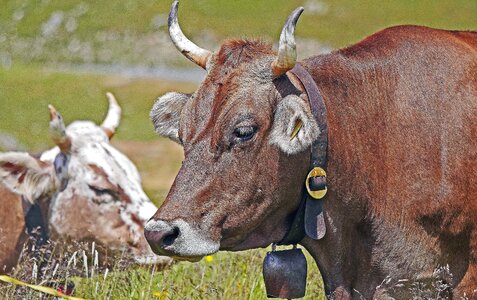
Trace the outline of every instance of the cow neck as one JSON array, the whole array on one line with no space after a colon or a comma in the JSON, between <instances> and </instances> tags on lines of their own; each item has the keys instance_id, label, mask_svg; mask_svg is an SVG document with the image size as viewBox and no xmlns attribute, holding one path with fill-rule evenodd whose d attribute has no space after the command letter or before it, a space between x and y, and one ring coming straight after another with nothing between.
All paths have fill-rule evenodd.
<instances>
[{"instance_id":1,"label":"cow neck","mask_svg":"<svg viewBox=\"0 0 477 300\"><path fill-rule=\"evenodd\" d=\"M326 175L322 177L309 177L313 170L325 170L327 161L328 131L326 109L323 98L316 83L311 75L301 64L297 63L294 68L290 71L301 83L307 96L312 114L319 127L320 132L318 136L312 143L310 157L310 172L306 180L316 181L316 185L319 190L326 190ZM317 199L311 196L308 189L303 187L302 198L291 225L286 235L278 244L283 245L297 244L306 236L316 240L323 238L326 232L323 210L323 199Z\"/></svg>"}]
</instances>

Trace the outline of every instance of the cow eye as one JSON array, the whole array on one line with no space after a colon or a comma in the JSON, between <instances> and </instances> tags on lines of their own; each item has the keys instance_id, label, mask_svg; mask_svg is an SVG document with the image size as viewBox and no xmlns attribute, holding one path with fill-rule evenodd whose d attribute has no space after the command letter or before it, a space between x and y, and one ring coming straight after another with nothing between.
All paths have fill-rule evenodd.
<instances>
[{"instance_id":1,"label":"cow eye","mask_svg":"<svg viewBox=\"0 0 477 300\"><path fill-rule=\"evenodd\" d=\"M92 198L92 201L97 204L106 204L114 202L119 200L117 193L109 189L105 188L103 188L91 185L88 184L89 188L95 193L95 197Z\"/></svg>"},{"instance_id":2,"label":"cow eye","mask_svg":"<svg viewBox=\"0 0 477 300\"><path fill-rule=\"evenodd\" d=\"M251 126L241 126L236 128L235 127L233 134L235 139L241 142L242 142L252 139L255 134L257 130L257 127Z\"/></svg>"}]
</instances>

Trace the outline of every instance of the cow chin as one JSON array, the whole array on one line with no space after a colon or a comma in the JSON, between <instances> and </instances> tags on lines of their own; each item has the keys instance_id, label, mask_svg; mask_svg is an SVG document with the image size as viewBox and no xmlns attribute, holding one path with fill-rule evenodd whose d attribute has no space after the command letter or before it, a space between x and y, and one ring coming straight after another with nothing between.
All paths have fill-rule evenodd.
<instances>
[{"instance_id":1,"label":"cow chin","mask_svg":"<svg viewBox=\"0 0 477 300\"><path fill-rule=\"evenodd\" d=\"M173 261L172 258L165 256L159 256L154 253L151 249L144 237L142 237L137 245L130 248L131 253L134 260L137 264L142 265L155 265L159 267L170 265Z\"/></svg>"},{"instance_id":2,"label":"cow chin","mask_svg":"<svg viewBox=\"0 0 477 300\"><path fill-rule=\"evenodd\" d=\"M245 234L238 234L236 233L232 236L226 233L224 235L221 241L221 245L220 250L231 251L240 251L244 250L260 248L264 248L268 247L271 243L276 243L282 240L286 233L288 229L289 225L287 222L282 224L261 224L251 231Z\"/></svg>"},{"instance_id":3,"label":"cow chin","mask_svg":"<svg viewBox=\"0 0 477 300\"><path fill-rule=\"evenodd\" d=\"M169 257L159 256L152 254L150 255L143 255L133 256L134 261L138 264L141 265L147 265L166 266L171 264L173 260Z\"/></svg>"},{"instance_id":4,"label":"cow chin","mask_svg":"<svg viewBox=\"0 0 477 300\"><path fill-rule=\"evenodd\" d=\"M233 245L229 245L231 244L227 241L224 241L221 245L220 250L229 251L240 251L258 248L265 248L269 246L272 242L271 243L269 239L261 239L257 237L258 238L248 238L243 241L240 242Z\"/></svg>"},{"instance_id":5,"label":"cow chin","mask_svg":"<svg viewBox=\"0 0 477 300\"><path fill-rule=\"evenodd\" d=\"M145 236L151 248L156 254L169 256L179 260L198 261L204 256L213 254L219 251L220 243L212 240L202 234L197 230L192 227L186 222L181 219L178 219L171 222L167 222L162 220L155 220L151 219L145 226Z\"/></svg>"}]
</instances>

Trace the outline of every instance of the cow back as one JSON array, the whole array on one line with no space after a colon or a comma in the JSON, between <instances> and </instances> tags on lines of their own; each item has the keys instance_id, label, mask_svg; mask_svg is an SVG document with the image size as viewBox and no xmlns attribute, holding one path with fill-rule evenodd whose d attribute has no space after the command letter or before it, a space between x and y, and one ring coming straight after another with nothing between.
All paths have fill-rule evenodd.
<instances>
[{"instance_id":1,"label":"cow back","mask_svg":"<svg viewBox=\"0 0 477 300\"><path fill-rule=\"evenodd\" d=\"M427 267L451 264L454 276L458 278L466 272L467 264L463 257L473 260L477 259L477 236L476 232L477 193L477 34L470 32L454 32L414 26L401 26L384 30L369 37L356 45L325 55L306 60L304 64L310 69L323 94L328 111L329 127L329 163L328 170L331 192L336 198L325 201L325 210L342 214L345 210L346 220L337 216L335 221L362 226L372 231L375 242L373 252L356 255L362 261L373 264L379 262L385 274L421 272ZM406 263L396 266L396 257L402 257Z\"/></svg>"}]
</instances>

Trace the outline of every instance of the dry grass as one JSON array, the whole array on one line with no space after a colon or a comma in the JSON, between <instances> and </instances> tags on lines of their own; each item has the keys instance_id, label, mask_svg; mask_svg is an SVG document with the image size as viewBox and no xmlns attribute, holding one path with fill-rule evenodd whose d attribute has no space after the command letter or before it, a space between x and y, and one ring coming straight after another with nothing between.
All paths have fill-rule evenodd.
<instances>
[{"instance_id":1,"label":"dry grass","mask_svg":"<svg viewBox=\"0 0 477 300\"><path fill-rule=\"evenodd\" d=\"M59 290L73 289L73 295L87 299L251 299L267 299L261 273L262 262L266 252L264 249L235 253L221 253L208 257L197 263L179 262L162 270L156 266L142 267L133 265L125 253L106 254L90 243L50 243L41 247L25 247L19 265L12 273L13 277L29 283L52 287ZM0 299L49 299L47 296L28 288L0 283ZM308 274L307 295L304 299L323 299L321 279L312 258L308 255Z\"/></svg>"},{"instance_id":2,"label":"dry grass","mask_svg":"<svg viewBox=\"0 0 477 300\"><path fill-rule=\"evenodd\" d=\"M39 245L34 237L30 237L24 246L20 256L18 265L9 273L12 277L31 284L50 287L60 291L66 291L66 289L74 289L79 278L85 278L89 280L103 276L105 278L111 269L120 270L125 270L134 265L134 262L126 252L120 251L113 252L95 243L70 241L69 242L59 241L49 241L45 244ZM27 287L11 285L12 284L0 284L0 291L1 299L44 299L45 295Z\"/></svg>"}]
</instances>

